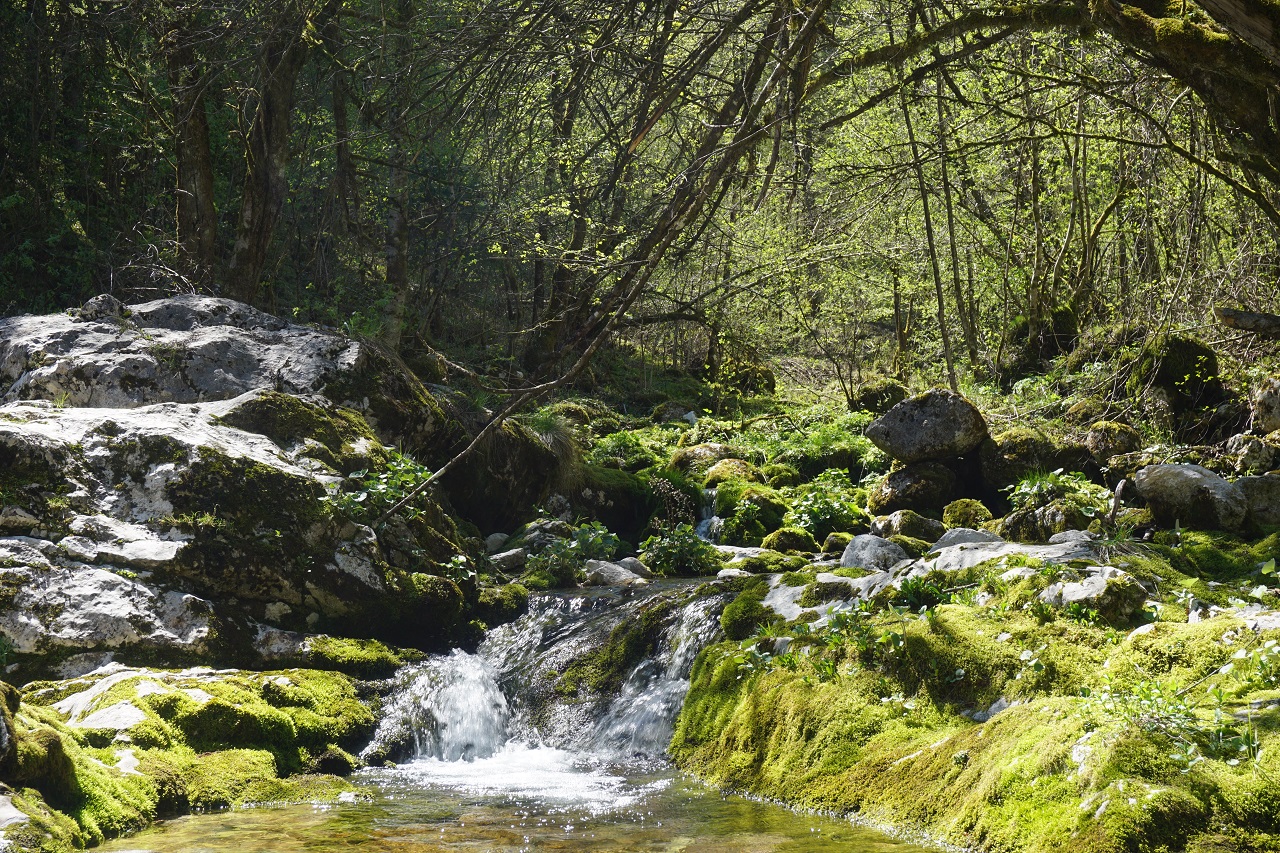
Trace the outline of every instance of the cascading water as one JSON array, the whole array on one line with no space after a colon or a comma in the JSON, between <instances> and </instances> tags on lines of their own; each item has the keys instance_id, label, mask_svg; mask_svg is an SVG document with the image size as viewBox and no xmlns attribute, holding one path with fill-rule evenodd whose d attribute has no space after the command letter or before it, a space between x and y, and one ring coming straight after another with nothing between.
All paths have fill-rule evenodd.
<instances>
[{"instance_id":1,"label":"cascading water","mask_svg":"<svg viewBox=\"0 0 1280 853\"><path fill-rule=\"evenodd\" d=\"M458 650L401 671L396 688L385 704L377 735L364 756L427 759L450 762L493 758L516 744L528 748L554 748L558 762L571 753L580 764L661 758L688 685L689 673L698 651L717 637L723 596L715 595L680 603L687 591L659 588L635 594L602 593L535 596L525 617L491 631L474 655ZM615 697L593 696L565 701L557 677L578 660L600 648L618 626L631 624L642 611L662 620L652 653L634 665Z\"/></svg>"},{"instance_id":2,"label":"cascading water","mask_svg":"<svg viewBox=\"0 0 1280 853\"><path fill-rule=\"evenodd\" d=\"M695 531L699 537L713 543L718 543L724 521L715 514L716 501L718 490L714 488L702 489L703 500L700 510L700 520Z\"/></svg>"}]
</instances>

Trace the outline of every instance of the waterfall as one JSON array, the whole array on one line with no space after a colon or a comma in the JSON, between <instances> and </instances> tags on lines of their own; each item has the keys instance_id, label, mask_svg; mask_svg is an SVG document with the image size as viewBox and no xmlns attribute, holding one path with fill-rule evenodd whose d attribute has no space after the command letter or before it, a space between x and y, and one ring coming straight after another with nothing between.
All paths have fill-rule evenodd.
<instances>
[{"instance_id":1,"label":"waterfall","mask_svg":"<svg viewBox=\"0 0 1280 853\"><path fill-rule=\"evenodd\" d=\"M689 686L689 676L697 653L714 639L719 630L718 603L714 598L693 601L682 610L678 621L664 638L665 658L649 659L642 662L632 671L619 694L597 724L592 740L597 748L621 759L661 756L670 740L674 722Z\"/></svg>"},{"instance_id":2,"label":"waterfall","mask_svg":"<svg viewBox=\"0 0 1280 853\"><path fill-rule=\"evenodd\" d=\"M530 760L527 755L516 760L512 749L535 750L549 763L649 760L663 756L688 685L688 677L697 653L719 635L718 615L726 600L721 594L688 599L692 587L665 585L639 593L591 592L574 595L537 595L531 599L529 612L516 621L491 631L474 654L457 650L402 669L386 702L375 739L363 755L376 764L383 757L487 764L496 757L518 764ZM562 697L557 679L573 663L603 646L618 626L632 623L644 608L662 618L653 654L635 664L616 696ZM449 770L452 775L480 773L479 765L475 771Z\"/></svg>"},{"instance_id":3,"label":"waterfall","mask_svg":"<svg viewBox=\"0 0 1280 853\"><path fill-rule=\"evenodd\" d=\"M723 520L715 514L717 488L708 488L702 490L703 501L700 510L700 520L696 528L696 534L701 538L717 544L723 525Z\"/></svg>"}]
</instances>

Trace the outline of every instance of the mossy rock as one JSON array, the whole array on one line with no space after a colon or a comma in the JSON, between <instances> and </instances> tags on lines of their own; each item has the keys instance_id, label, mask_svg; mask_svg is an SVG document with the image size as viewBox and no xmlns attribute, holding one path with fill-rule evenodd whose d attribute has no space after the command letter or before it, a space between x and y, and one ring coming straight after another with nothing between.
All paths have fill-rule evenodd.
<instances>
[{"instance_id":1,"label":"mossy rock","mask_svg":"<svg viewBox=\"0 0 1280 853\"><path fill-rule=\"evenodd\" d=\"M912 558L919 558L924 556L930 549L933 545L928 541L906 535L895 535L888 537L888 541L892 542L900 547Z\"/></svg>"},{"instance_id":2,"label":"mossy rock","mask_svg":"<svg viewBox=\"0 0 1280 853\"><path fill-rule=\"evenodd\" d=\"M780 617L762 604L769 590L769 582L763 578L757 578L743 588L732 602L722 612L720 622L727 638L734 641L745 640L751 636L763 625L782 621Z\"/></svg>"},{"instance_id":3,"label":"mossy rock","mask_svg":"<svg viewBox=\"0 0 1280 853\"><path fill-rule=\"evenodd\" d=\"M884 413L898 403L906 399L908 395L908 389L898 380L888 377L882 377L864 382L855 389L849 401L849 408L854 411L865 411L879 415Z\"/></svg>"},{"instance_id":4,"label":"mossy rock","mask_svg":"<svg viewBox=\"0 0 1280 853\"><path fill-rule=\"evenodd\" d=\"M1014 427L991 437L983 442L979 449L979 454L983 479L988 487L998 489L1013 485L1033 472L1055 470L1062 467L1060 450L1055 442L1042 431L1028 427Z\"/></svg>"},{"instance_id":5,"label":"mossy rock","mask_svg":"<svg viewBox=\"0 0 1280 853\"><path fill-rule=\"evenodd\" d=\"M648 479L625 471L585 463L582 467L581 486L572 492L572 503L592 520L598 521L627 542L638 542L656 507L656 501Z\"/></svg>"},{"instance_id":6,"label":"mossy rock","mask_svg":"<svg viewBox=\"0 0 1280 853\"><path fill-rule=\"evenodd\" d=\"M1112 457L1137 452L1143 447L1144 442L1141 434L1131 426L1113 421L1101 420L1091 424L1086 442L1089 452L1098 464L1106 464Z\"/></svg>"},{"instance_id":7,"label":"mossy rock","mask_svg":"<svg viewBox=\"0 0 1280 853\"><path fill-rule=\"evenodd\" d=\"M772 463L764 465L760 470L763 477L771 488L778 489L799 485L802 480L799 471L793 466L785 464ZM1280 437L1277 442L1280 443Z\"/></svg>"},{"instance_id":8,"label":"mossy rock","mask_svg":"<svg viewBox=\"0 0 1280 853\"><path fill-rule=\"evenodd\" d=\"M1040 318L1035 324L1024 316L1016 317L1009 330L1007 346L1000 365L1001 373L1006 382L1036 372L1051 360L1074 349L1079 339L1078 317L1068 308L1060 307L1052 310L1047 317Z\"/></svg>"},{"instance_id":9,"label":"mossy rock","mask_svg":"<svg viewBox=\"0 0 1280 853\"><path fill-rule=\"evenodd\" d=\"M265 436L285 450L298 449L302 455L318 460L345 475L360 469L367 469L385 461L386 455L379 440L362 415L356 411L275 391L262 391L237 404L230 412L214 420L222 424Z\"/></svg>"},{"instance_id":10,"label":"mossy rock","mask_svg":"<svg viewBox=\"0 0 1280 853\"><path fill-rule=\"evenodd\" d=\"M821 549L823 554L842 554L846 547L853 538L854 534L845 532L833 532L828 535L824 541Z\"/></svg>"},{"instance_id":11,"label":"mossy rock","mask_svg":"<svg viewBox=\"0 0 1280 853\"><path fill-rule=\"evenodd\" d=\"M1046 543L1053 535L1070 530L1087 530L1093 519L1078 508L1060 500L1056 500L1043 507L1022 509L1010 513L1001 520L997 529L998 534L1009 541L1027 543Z\"/></svg>"},{"instance_id":12,"label":"mossy rock","mask_svg":"<svg viewBox=\"0 0 1280 853\"><path fill-rule=\"evenodd\" d=\"M670 467L685 474L703 475L716 463L722 460L737 457L738 451L727 445L715 443L703 443L677 449L673 454L670 461Z\"/></svg>"},{"instance_id":13,"label":"mossy rock","mask_svg":"<svg viewBox=\"0 0 1280 853\"><path fill-rule=\"evenodd\" d=\"M739 480L730 480L721 484L716 493L715 513L722 518L728 518L734 515L742 503L750 503L758 509L757 518L766 533L774 531L781 527L787 510L787 505L781 493L771 487Z\"/></svg>"},{"instance_id":14,"label":"mossy rock","mask_svg":"<svg viewBox=\"0 0 1280 853\"><path fill-rule=\"evenodd\" d=\"M776 377L773 369L752 354L740 353L736 356L728 358L721 364L716 379L723 386L744 395L773 395L776 389Z\"/></svg>"},{"instance_id":15,"label":"mossy rock","mask_svg":"<svg viewBox=\"0 0 1280 853\"><path fill-rule=\"evenodd\" d=\"M957 487L957 477L951 469L937 462L921 462L894 468L888 473L873 490L868 497L867 510L874 515L887 515L897 510L908 509L919 512L938 511L954 498Z\"/></svg>"},{"instance_id":16,"label":"mossy rock","mask_svg":"<svg viewBox=\"0 0 1280 853\"><path fill-rule=\"evenodd\" d=\"M760 470L750 463L739 459L724 459L717 462L708 469L703 482L703 488L716 488L722 483L729 480L760 483L764 482L764 478Z\"/></svg>"},{"instance_id":17,"label":"mossy rock","mask_svg":"<svg viewBox=\"0 0 1280 853\"><path fill-rule=\"evenodd\" d=\"M493 627L513 621L528 609L529 590L518 582L512 582L498 586L487 586L480 590L478 603L473 609L474 615L485 623L486 627Z\"/></svg>"},{"instance_id":18,"label":"mossy rock","mask_svg":"<svg viewBox=\"0 0 1280 853\"><path fill-rule=\"evenodd\" d=\"M766 549L785 553L790 552L797 552L812 553L818 551L818 546L812 535L806 529L795 527L783 527L767 535L763 541L762 546Z\"/></svg>"},{"instance_id":19,"label":"mossy rock","mask_svg":"<svg viewBox=\"0 0 1280 853\"><path fill-rule=\"evenodd\" d=\"M993 520L993 513L979 500L965 498L954 501L944 508L942 518L943 524L948 528L963 528L978 529L987 522Z\"/></svg>"},{"instance_id":20,"label":"mossy rock","mask_svg":"<svg viewBox=\"0 0 1280 853\"><path fill-rule=\"evenodd\" d=\"M787 555L771 550L763 550L761 553L734 561L731 567L755 574L767 574L791 571L801 571L806 569L809 564L808 560L804 557L796 555Z\"/></svg>"},{"instance_id":21,"label":"mossy rock","mask_svg":"<svg viewBox=\"0 0 1280 853\"><path fill-rule=\"evenodd\" d=\"M1162 392L1171 407L1174 416L1180 418L1195 410L1218 405L1225 398L1225 389L1220 377L1217 355L1211 348L1198 339L1178 334L1161 334L1150 338L1141 348L1126 386L1129 395L1136 398L1153 389Z\"/></svg>"},{"instance_id":22,"label":"mossy rock","mask_svg":"<svg viewBox=\"0 0 1280 853\"><path fill-rule=\"evenodd\" d=\"M531 517L535 507L544 504L554 485L572 477L565 467L576 465L578 460L563 460L528 427L514 420L508 420L440 481L454 510L483 530L511 530ZM463 438L454 449L459 450L469 441Z\"/></svg>"}]
</instances>

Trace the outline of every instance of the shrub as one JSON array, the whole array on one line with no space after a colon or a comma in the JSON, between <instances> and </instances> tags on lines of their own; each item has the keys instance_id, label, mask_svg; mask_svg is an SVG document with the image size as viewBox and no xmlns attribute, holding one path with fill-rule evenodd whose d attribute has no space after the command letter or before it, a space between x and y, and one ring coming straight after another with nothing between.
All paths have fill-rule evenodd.
<instances>
[{"instance_id":1,"label":"shrub","mask_svg":"<svg viewBox=\"0 0 1280 853\"><path fill-rule=\"evenodd\" d=\"M805 529L815 540L824 539L832 532L864 532L869 529L869 516L855 503L855 491L846 471L830 468L801 489L785 519L788 525Z\"/></svg>"},{"instance_id":2,"label":"shrub","mask_svg":"<svg viewBox=\"0 0 1280 853\"><path fill-rule=\"evenodd\" d=\"M651 537L642 544L643 558L646 565L660 575L703 575L712 574L719 570L721 564L718 552L713 545L698 537L692 525L681 524L672 529Z\"/></svg>"}]
</instances>

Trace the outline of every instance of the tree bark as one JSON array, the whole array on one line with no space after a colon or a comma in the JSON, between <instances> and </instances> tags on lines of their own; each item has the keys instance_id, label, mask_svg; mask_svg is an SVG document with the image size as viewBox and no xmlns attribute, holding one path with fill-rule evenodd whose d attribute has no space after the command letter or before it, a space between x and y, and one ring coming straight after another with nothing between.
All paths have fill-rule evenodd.
<instances>
[{"instance_id":1,"label":"tree bark","mask_svg":"<svg viewBox=\"0 0 1280 853\"><path fill-rule=\"evenodd\" d=\"M292 110L298 76L308 56L309 42L305 35L308 30L320 29L336 11L340 0L329 0L315 15L288 14L276 23L259 52L261 82L247 146L247 167L235 242L226 270L226 293L233 298L251 304L259 302L262 276L275 227L284 204L288 188L287 175Z\"/></svg>"},{"instance_id":2,"label":"tree bark","mask_svg":"<svg viewBox=\"0 0 1280 853\"><path fill-rule=\"evenodd\" d=\"M1280 315L1257 312L1250 312L1218 306L1214 308L1214 315L1220 323L1226 327L1252 333L1262 338L1280 340Z\"/></svg>"},{"instance_id":3,"label":"tree bark","mask_svg":"<svg viewBox=\"0 0 1280 853\"><path fill-rule=\"evenodd\" d=\"M176 212L177 242L181 261L192 283L202 290L211 286L217 251L217 216L214 193L214 176L205 98L208 76L195 53L194 21L189 13L182 12L180 20L163 35L169 87L173 97L174 122L176 130Z\"/></svg>"}]
</instances>

